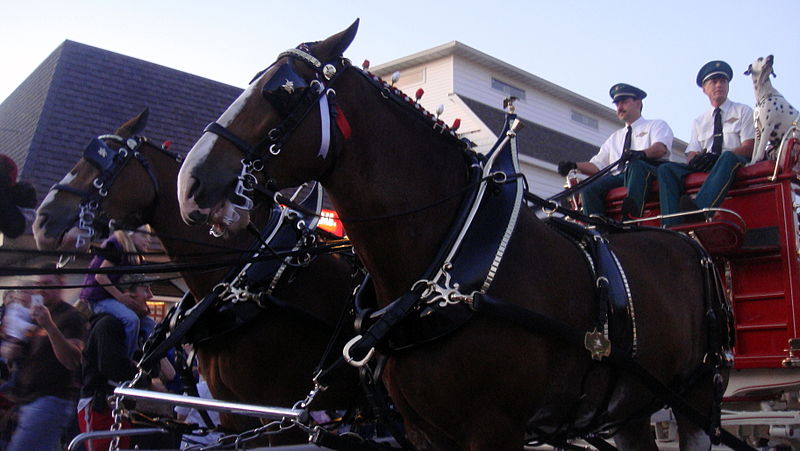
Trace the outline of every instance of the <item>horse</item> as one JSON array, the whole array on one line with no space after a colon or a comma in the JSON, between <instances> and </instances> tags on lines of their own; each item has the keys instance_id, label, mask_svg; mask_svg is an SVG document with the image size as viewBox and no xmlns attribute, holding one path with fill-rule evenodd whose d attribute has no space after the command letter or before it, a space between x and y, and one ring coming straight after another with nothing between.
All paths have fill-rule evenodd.
<instances>
[{"instance_id":1,"label":"horse","mask_svg":"<svg viewBox=\"0 0 800 451\"><path fill-rule=\"evenodd\" d=\"M268 306L253 320L226 333L203 340L195 346L200 369L215 399L269 405L290 406L307 395L312 385L310 381L352 290L353 263L341 255L321 254L303 267L288 270L273 294L277 298L297 308L290 310ZM101 199L96 216L132 228L149 222L173 262L190 264L243 257L254 237L246 233L231 234L225 242L229 249L242 249L241 253L231 252L220 258L218 240L202 230L184 225L177 214L176 179L181 160L179 156L142 138L137 150L141 157L133 158L118 170L115 178L102 187L107 193ZM52 188L38 209L34 227L36 242L40 249L56 249L68 244L83 232L73 227L80 210L81 193L92 192L92 187L99 174L97 167L83 156L61 182L61 186ZM226 275L224 269L210 271L184 271L182 275L195 299L201 299ZM354 376L336 389L322 395L314 409L345 408L352 402L357 384ZM221 413L222 427L235 431L244 431L260 425L254 418ZM122 125L115 133L122 141L139 135L146 125L146 111ZM260 226L266 222L268 209L257 207L249 219ZM273 443L296 441L301 438L290 434L288 438L271 438ZM108 140L110 145L120 145L113 140ZM308 312L313 319L299 312ZM218 234L226 234L223 227Z\"/></svg>"},{"instance_id":2,"label":"horse","mask_svg":"<svg viewBox=\"0 0 800 451\"><path fill-rule=\"evenodd\" d=\"M360 258L371 276L379 307L390 308L427 281L419 277L438 256L440 244L450 238L470 181L471 152L430 114L420 114L420 107L341 56L356 34L358 20L347 29L322 41L305 43L287 51L255 78L244 92L194 144L180 170L178 186L181 215L188 224L214 223L220 211L233 208L228 200L243 171L242 162L264 168L252 172L261 188L275 190L316 179L324 186ZM664 404L630 374L591 357L585 350L503 318L476 313L461 325L438 338L399 351L378 347L388 358L381 377L404 421L407 438L419 449L456 450L518 450L526 440L543 438L563 425L578 431L599 414L620 449L656 449L648 416ZM720 399L716 394L724 368L716 376L698 371L706 354L710 330L706 322L704 276L698 250L687 240L659 229L604 236L624 269L635 312L638 348L635 360L659 381L669 386L683 385L686 402L701 412L711 412ZM594 328L596 281L581 248L526 207L521 208L490 287L480 294L556 320L580 332ZM681 450L709 448L711 439L706 432L678 411ZM453 289L440 303L470 307L476 297ZM416 304L409 311L422 317L429 309Z\"/></svg>"}]
</instances>

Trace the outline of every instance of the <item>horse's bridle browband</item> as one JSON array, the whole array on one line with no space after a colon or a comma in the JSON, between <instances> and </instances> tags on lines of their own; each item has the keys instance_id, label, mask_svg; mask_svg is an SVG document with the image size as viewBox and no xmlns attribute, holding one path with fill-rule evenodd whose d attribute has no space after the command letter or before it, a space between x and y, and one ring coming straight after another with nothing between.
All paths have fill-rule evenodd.
<instances>
[{"instance_id":1,"label":"horse's bridle browband","mask_svg":"<svg viewBox=\"0 0 800 451\"><path fill-rule=\"evenodd\" d=\"M139 136L127 138L112 134L98 136L91 141L84 151L83 157L101 173L93 181L90 189L84 190L60 183L54 185L51 190L65 191L80 197L78 225L80 232L76 238L75 248L82 248L90 240L97 236L99 229L111 229L115 227L120 228L120 223L100 215L100 207L113 183L129 161L135 158L147 172L157 198L159 194L159 186L158 181L147 160L139 150L142 145L148 142L147 137ZM146 223L148 218L152 215L152 211L140 212L142 223ZM181 158L177 155L155 146L180 162ZM115 149L109 146L105 141L109 141L119 144L119 148Z\"/></svg>"}]
</instances>

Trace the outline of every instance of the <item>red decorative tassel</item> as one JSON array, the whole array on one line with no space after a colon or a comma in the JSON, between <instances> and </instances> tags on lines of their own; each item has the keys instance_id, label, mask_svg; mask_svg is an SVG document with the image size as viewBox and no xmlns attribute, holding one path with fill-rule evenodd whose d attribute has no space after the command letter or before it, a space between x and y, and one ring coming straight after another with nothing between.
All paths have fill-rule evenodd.
<instances>
[{"instance_id":1,"label":"red decorative tassel","mask_svg":"<svg viewBox=\"0 0 800 451\"><path fill-rule=\"evenodd\" d=\"M453 123L451 127L451 130L455 131L459 128L461 124L461 120L460 118L456 118Z\"/></svg>"},{"instance_id":2,"label":"red decorative tassel","mask_svg":"<svg viewBox=\"0 0 800 451\"><path fill-rule=\"evenodd\" d=\"M162 147L163 150L169 150L172 144L171 141L168 140L163 142L161 147Z\"/></svg>"},{"instance_id":3,"label":"red decorative tassel","mask_svg":"<svg viewBox=\"0 0 800 451\"><path fill-rule=\"evenodd\" d=\"M349 122L346 117L342 109L337 105L336 110L336 123L342 135L345 140L349 140L351 135L351 128Z\"/></svg>"},{"instance_id":4,"label":"red decorative tassel","mask_svg":"<svg viewBox=\"0 0 800 451\"><path fill-rule=\"evenodd\" d=\"M369 69L370 65L370 61L367 59L365 59L362 64L362 69L366 70Z\"/></svg>"},{"instance_id":5,"label":"red decorative tassel","mask_svg":"<svg viewBox=\"0 0 800 451\"><path fill-rule=\"evenodd\" d=\"M416 91L415 96L415 98L418 103L419 101L424 94L424 90L421 88L420 88Z\"/></svg>"}]
</instances>

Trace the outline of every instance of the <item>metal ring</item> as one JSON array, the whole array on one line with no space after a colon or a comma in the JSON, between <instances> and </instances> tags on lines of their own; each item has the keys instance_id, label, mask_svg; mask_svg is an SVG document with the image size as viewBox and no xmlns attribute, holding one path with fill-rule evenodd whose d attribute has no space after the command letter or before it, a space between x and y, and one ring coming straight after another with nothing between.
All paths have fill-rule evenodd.
<instances>
[{"instance_id":1,"label":"metal ring","mask_svg":"<svg viewBox=\"0 0 800 451\"><path fill-rule=\"evenodd\" d=\"M95 178L92 183L94 188L98 189L102 189L104 184L99 178Z\"/></svg>"},{"instance_id":2,"label":"metal ring","mask_svg":"<svg viewBox=\"0 0 800 451\"><path fill-rule=\"evenodd\" d=\"M309 87L314 88L315 88L316 94L321 94L325 88L324 89L324 85L320 81L315 79L316 80L313 80L309 83Z\"/></svg>"},{"instance_id":3,"label":"metal ring","mask_svg":"<svg viewBox=\"0 0 800 451\"><path fill-rule=\"evenodd\" d=\"M494 172L491 176L492 181L497 184L505 184L508 179L507 173L500 171L496 172Z\"/></svg>"},{"instance_id":4,"label":"metal ring","mask_svg":"<svg viewBox=\"0 0 800 451\"><path fill-rule=\"evenodd\" d=\"M251 160L251 166L253 170L254 171L259 172L263 171L264 167L264 163L261 159Z\"/></svg>"},{"instance_id":5,"label":"metal ring","mask_svg":"<svg viewBox=\"0 0 800 451\"><path fill-rule=\"evenodd\" d=\"M350 355L350 349L357 343L362 339L362 335L359 334L348 342L344 347L342 353L344 358L346 362L352 366L359 368L364 366L372 357L375 351L374 347L369 350L364 358L360 360L353 359Z\"/></svg>"},{"instance_id":6,"label":"metal ring","mask_svg":"<svg viewBox=\"0 0 800 451\"><path fill-rule=\"evenodd\" d=\"M274 156L276 156L280 154L281 150L281 148L276 146L278 145L276 144L272 144L269 149L270 154L271 154Z\"/></svg>"},{"instance_id":7,"label":"metal ring","mask_svg":"<svg viewBox=\"0 0 800 451\"><path fill-rule=\"evenodd\" d=\"M549 201L549 204L552 205L552 208L542 207L542 211L549 216L550 216L557 212L559 206L557 202L553 201Z\"/></svg>"},{"instance_id":8,"label":"metal ring","mask_svg":"<svg viewBox=\"0 0 800 451\"><path fill-rule=\"evenodd\" d=\"M127 149L125 148L120 148L118 151L118 155L123 158L127 157L128 153Z\"/></svg>"},{"instance_id":9,"label":"metal ring","mask_svg":"<svg viewBox=\"0 0 800 451\"><path fill-rule=\"evenodd\" d=\"M268 132L267 136L271 141L275 142L279 140L281 132L279 128L278 129L277 127L272 129Z\"/></svg>"}]
</instances>

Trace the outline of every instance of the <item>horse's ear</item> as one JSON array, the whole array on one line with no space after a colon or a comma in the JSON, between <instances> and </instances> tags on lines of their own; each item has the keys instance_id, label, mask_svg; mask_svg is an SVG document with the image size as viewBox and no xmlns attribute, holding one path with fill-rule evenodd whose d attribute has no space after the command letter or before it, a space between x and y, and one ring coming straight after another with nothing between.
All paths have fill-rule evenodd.
<instances>
[{"instance_id":1,"label":"horse's ear","mask_svg":"<svg viewBox=\"0 0 800 451\"><path fill-rule=\"evenodd\" d=\"M123 137L128 137L138 135L145 129L149 115L149 107L146 107L140 114L126 122L117 130L116 134Z\"/></svg>"},{"instance_id":2,"label":"horse's ear","mask_svg":"<svg viewBox=\"0 0 800 451\"><path fill-rule=\"evenodd\" d=\"M347 29L328 38L320 43L318 48L317 55L323 59L327 60L342 56L344 52L352 42L357 32L360 20L357 18Z\"/></svg>"},{"instance_id":3,"label":"horse's ear","mask_svg":"<svg viewBox=\"0 0 800 451\"><path fill-rule=\"evenodd\" d=\"M752 64L750 64L747 69L744 73L744 75L751 75L752 71Z\"/></svg>"}]
</instances>

